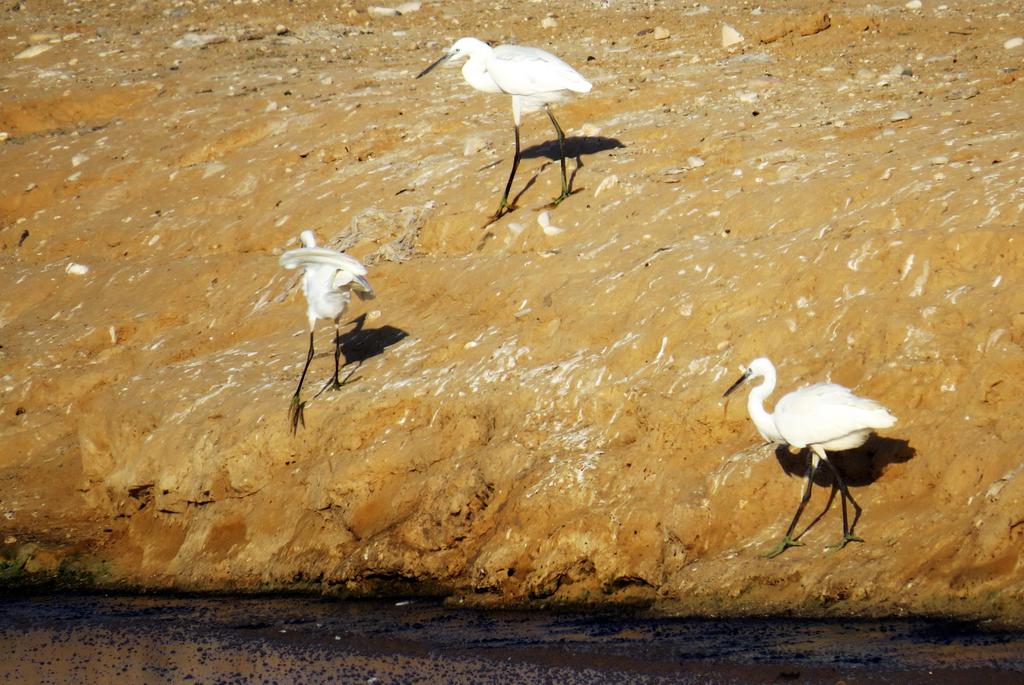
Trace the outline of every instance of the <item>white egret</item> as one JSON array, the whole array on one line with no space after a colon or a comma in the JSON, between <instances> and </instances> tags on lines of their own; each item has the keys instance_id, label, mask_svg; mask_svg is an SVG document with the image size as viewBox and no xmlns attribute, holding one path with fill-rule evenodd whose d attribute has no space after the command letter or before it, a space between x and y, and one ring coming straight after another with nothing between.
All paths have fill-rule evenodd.
<instances>
[{"instance_id":1,"label":"white egret","mask_svg":"<svg viewBox=\"0 0 1024 685\"><path fill-rule=\"evenodd\" d=\"M782 553L786 548L804 544L791 538L797 522L810 497L813 475L820 460L832 470L842 498L843 540L829 547L838 549L850 542L863 542L861 538L855 536L848 522L846 500L850 501L856 512L854 524L862 509L850 495L842 476L828 458L827 451L852 449L863 445L875 429L889 428L896 423L896 418L881 404L873 400L856 396L847 387L830 383L819 383L787 393L777 402L773 414L764 409L763 402L775 389L777 372L769 359L761 357L752 361L744 374L722 396L728 396L748 379L763 377L765 381L750 391L747 403L748 412L759 433L769 442L788 445L801 449L809 447L813 456L809 457L802 499L783 540L766 555L770 558Z\"/></svg>"},{"instance_id":2,"label":"white egret","mask_svg":"<svg viewBox=\"0 0 1024 685\"><path fill-rule=\"evenodd\" d=\"M290 250L281 255L279 262L286 269L303 268L302 287L307 303L307 315L309 331L309 346L306 361L291 403L289 415L294 434L301 420L304 427L304 403L299 399L304 380L314 354L314 333L316 322L320 319L333 319L335 326L334 376L323 389L338 389L342 386L339 380L340 336L340 319L348 307L353 289L361 299L373 299L374 290L366 278L367 268L353 257L335 250L318 246L313 231L305 230L299 235L303 247Z\"/></svg>"},{"instance_id":3,"label":"white egret","mask_svg":"<svg viewBox=\"0 0 1024 685\"><path fill-rule=\"evenodd\" d=\"M565 100L573 93L585 94L591 90L591 84L569 65L554 55L536 48L511 45L500 45L494 48L476 38L464 37L456 41L446 54L422 71L416 78L424 76L440 64L469 57L461 72L466 80L474 89L488 93L504 93L512 96L512 106L515 134L515 154L511 171L495 218L499 218L505 212L513 180L521 157L519 128L522 114L545 109L556 131L560 153L562 193L552 204L558 204L570 195L566 172L564 133L553 115L550 105Z\"/></svg>"}]
</instances>

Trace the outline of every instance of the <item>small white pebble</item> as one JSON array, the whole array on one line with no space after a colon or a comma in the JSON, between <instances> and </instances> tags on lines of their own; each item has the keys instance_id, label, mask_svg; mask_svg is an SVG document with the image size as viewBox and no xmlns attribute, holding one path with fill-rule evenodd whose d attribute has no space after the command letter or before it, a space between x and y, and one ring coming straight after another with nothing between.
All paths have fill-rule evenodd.
<instances>
[{"instance_id":1,"label":"small white pebble","mask_svg":"<svg viewBox=\"0 0 1024 685\"><path fill-rule=\"evenodd\" d=\"M721 32L721 40L723 48L727 48L744 41L743 35L733 27L727 24L723 24Z\"/></svg>"},{"instance_id":2,"label":"small white pebble","mask_svg":"<svg viewBox=\"0 0 1024 685\"><path fill-rule=\"evenodd\" d=\"M920 0L910 0L904 4L907 9L917 10L922 8L923 4Z\"/></svg>"},{"instance_id":3,"label":"small white pebble","mask_svg":"<svg viewBox=\"0 0 1024 685\"><path fill-rule=\"evenodd\" d=\"M66 273L70 275L86 275L89 271L89 267L85 265L71 262L67 265L66 269Z\"/></svg>"},{"instance_id":4,"label":"small white pebble","mask_svg":"<svg viewBox=\"0 0 1024 685\"><path fill-rule=\"evenodd\" d=\"M1003 45L1004 49L1010 50L1015 49L1024 45L1024 37L1015 37L1009 39L1005 41Z\"/></svg>"},{"instance_id":5,"label":"small white pebble","mask_svg":"<svg viewBox=\"0 0 1024 685\"><path fill-rule=\"evenodd\" d=\"M548 29L558 27L558 22L554 17L548 16L543 19L541 23L542 28Z\"/></svg>"},{"instance_id":6,"label":"small white pebble","mask_svg":"<svg viewBox=\"0 0 1024 685\"><path fill-rule=\"evenodd\" d=\"M550 223L550 217L548 212L544 211L539 214L537 218L538 223L541 227L545 235L551 236L559 234L563 232L563 229L556 227Z\"/></svg>"},{"instance_id":7,"label":"small white pebble","mask_svg":"<svg viewBox=\"0 0 1024 685\"><path fill-rule=\"evenodd\" d=\"M903 110L900 110L893 113L890 117L890 121L895 122L903 121L911 119L912 115L908 112Z\"/></svg>"},{"instance_id":8,"label":"small white pebble","mask_svg":"<svg viewBox=\"0 0 1024 685\"><path fill-rule=\"evenodd\" d=\"M612 174L603 179L595 190L594 195L596 197L606 190L613 188L618 184L618 175Z\"/></svg>"}]
</instances>

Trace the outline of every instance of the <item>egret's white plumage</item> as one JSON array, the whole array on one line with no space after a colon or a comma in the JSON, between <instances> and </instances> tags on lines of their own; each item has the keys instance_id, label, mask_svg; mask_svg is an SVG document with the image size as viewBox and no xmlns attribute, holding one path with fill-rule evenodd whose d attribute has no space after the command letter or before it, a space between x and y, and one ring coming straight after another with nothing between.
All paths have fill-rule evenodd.
<instances>
[{"instance_id":1,"label":"egret's white plumage","mask_svg":"<svg viewBox=\"0 0 1024 685\"><path fill-rule=\"evenodd\" d=\"M300 400L300 394L306 373L314 354L314 334L316 322L321 319L333 320L335 324L335 365L334 376L328 387L339 388L340 320L347 308L353 291L362 299L373 299L374 290L366 278L367 268L353 257L335 250L318 246L313 231L305 230L300 234L301 248L290 250L281 255L279 262L282 267L289 269L303 268L302 286L307 304L307 318L310 338L307 359L292 401L290 416L294 433L300 420L304 423L303 412L304 404Z\"/></svg>"},{"instance_id":2,"label":"egret's white plumage","mask_svg":"<svg viewBox=\"0 0 1024 685\"><path fill-rule=\"evenodd\" d=\"M573 94L586 94L593 86L574 69L558 57L539 48L511 45L501 45L493 48L477 38L465 37L457 40L442 57L418 74L418 79L442 63L468 58L462 69L463 78L475 89L487 93L503 93L511 96L515 131L516 151L512 169L497 216L505 209L513 178L520 159L519 130L522 114L545 109L556 130L560 146L562 177L562 194L555 202L559 202L569 195L565 166L564 135L548 105L565 100Z\"/></svg>"},{"instance_id":3,"label":"egret's white plumage","mask_svg":"<svg viewBox=\"0 0 1024 685\"><path fill-rule=\"evenodd\" d=\"M764 382L750 390L747 402L748 412L759 433L769 442L800 448L810 447L813 456L808 464L807 479L801 504L783 541L770 556L781 553L786 547L801 544L791 539L792 532L810 495L811 478L817 465L823 460L833 471L842 496L844 539L838 546L844 546L848 541L861 541L852 535L852 526L847 525L846 500L851 501L859 516L860 508L850 495L840 475L828 459L826 452L852 449L863 445L874 430L892 427L897 419L881 404L873 400L856 396L846 387L831 383L819 383L790 392L780 399L771 414L764 409L763 402L775 389L777 372L769 359L761 357L751 362L742 377L725 392L726 397L747 380L762 377Z\"/></svg>"},{"instance_id":4,"label":"egret's white plumage","mask_svg":"<svg viewBox=\"0 0 1024 685\"><path fill-rule=\"evenodd\" d=\"M302 280L303 291L307 301L307 314L310 330L314 328L317 320L322 319L338 320L344 313L350 301L351 291L355 290L361 299L370 299L375 295L372 287L366 279L367 268L356 259L342 252L318 246L313 231L305 230L300 236L303 247L287 251L280 257L279 264L286 269L304 268Z\"/></svg>"}]
</instances>

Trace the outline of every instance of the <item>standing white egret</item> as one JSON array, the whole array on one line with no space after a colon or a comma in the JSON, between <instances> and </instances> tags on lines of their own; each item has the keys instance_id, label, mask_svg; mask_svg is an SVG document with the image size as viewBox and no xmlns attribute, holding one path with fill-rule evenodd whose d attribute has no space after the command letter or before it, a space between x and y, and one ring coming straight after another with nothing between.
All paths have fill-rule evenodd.
<instances>
[{"instance_id":1,"label":"standing white egret","mask_svg":"<svg viewBox=\"0 0 1024 685\"><path fill-rule=\"evenodd\" d=\"M300 399L300 393L307 372L314 355L314 333L316 322L320 319L333 319L335 326L334 376L324 389L340 389L339 360L341 352L340 335L340 320L349 303L352 289L362 299L373 299L374 293L373 288L366 278L367 270L357 259L338 251L318 246L313 231L305 230L299 235L303 247L290 250L281 255L279 262L286 269L303 268L302 287L307 303L307 315L309 331L309 346L306 361L291 403L289 415L294 434L300 421L304 424L304 403Z\"/></svg>"},{"instance_id":2,"label":"standing white egret","mask_svg":"<svg viewBox=\"0 0 1024 685\"><path fill-rule=\"evenodd\" d=\"M565 100L573 93L585 94L591 90L591 84L569 65L554 55L536 48L511 45L501 45L493 48L477 38L465 37L456 41L446 54L422 71L416 78L424 76L440 64L469 57L461 72L466 80L474 89L488 93L502 93L511 95L515 135L515 154L511 171L495 218L499 218L506 209L511 186L521 157L519 128L522 114L545 109L557 133L560 153L562 192L554 201L556 205L570 195L566 172L564 133L553 115L550 104Z\"/></svg>"},{"instance_id":3,"label":"standing white egret","mask_svg":"<svg viewBox=\"0 0 1024 685\"><path fill-rule=\"evenodd\" d=\"M848 524L846 502L850 501L856 511L854 525L862 510L850 495L845 483L835 466L829 461L826 451L847 450L863 445L875 429L888 428L896 423L896 418L881 404L873 400L856 396L847 387L830 383L818 383L786 394L776 403L774 413L767 413L762 403L775 389L777 372L769 359L761 357L752 361L746 371L722 396L728 396L748 379L763 377L765 381L750 391L747 403L748 412L759 433L769 442L789 445L801 449L809 446L812 454L808 461L805 484L801 501L783 540L766 555L771 559L790 547L804 544L792 538L795 526L810 497L813 475L819 461L823 461L832 471L842 496L843 540L829 547L839 549L851 542L864 540L853 535L852 527Z\"/></svg>"}]
</instances>

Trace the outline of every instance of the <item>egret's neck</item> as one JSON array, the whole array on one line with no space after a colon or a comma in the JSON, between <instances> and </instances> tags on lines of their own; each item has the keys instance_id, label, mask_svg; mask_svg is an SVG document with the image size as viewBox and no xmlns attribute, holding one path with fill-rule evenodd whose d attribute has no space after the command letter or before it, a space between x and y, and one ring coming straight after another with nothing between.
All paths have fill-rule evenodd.
<instances>
[{"instance_id":1,"label":"egret's neck","mask_svg":"<svg viewBox=\"0 0 1024 685\"><path fill-rule=\"evenodd\" d=\"M773 392L776 382L776 377L773 369L764 374L764 381L749 392L747 403L748 412L759 433L768 440L775 442L782 442L774 421L773 415L767 412L763 405L764 400Z\"/></svg>"},{"instance_id":2,"label":"egret's neck","mask_svg":"<svg viewBox=\"0 0 1024 685\"><path fill-rule=\"evenodd\" d=\"M499 93L503 92L487 72L486 65L487 53L480 52L472 54L468 60L463 66L461 71L466 81L475 89L483 92L492 93Z\"/></svg>"}]
</instances>

